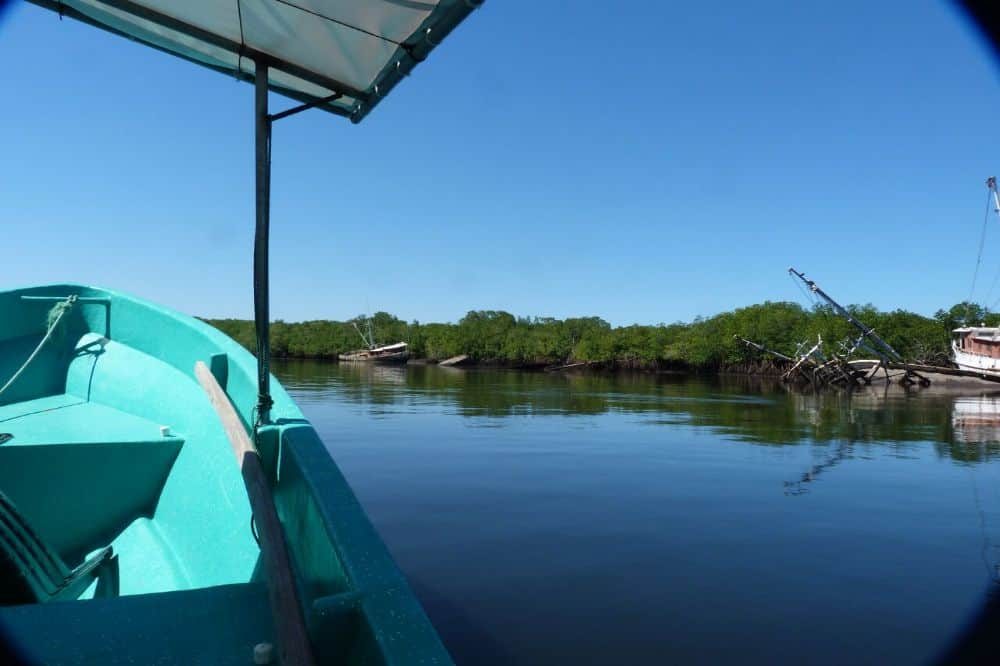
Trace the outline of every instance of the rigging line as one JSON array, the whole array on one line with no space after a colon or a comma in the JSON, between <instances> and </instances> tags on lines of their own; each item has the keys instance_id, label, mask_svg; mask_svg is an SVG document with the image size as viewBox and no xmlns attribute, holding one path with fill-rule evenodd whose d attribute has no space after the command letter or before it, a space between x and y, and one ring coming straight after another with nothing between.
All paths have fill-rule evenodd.
<instances>
[{"instance_id":1,"label":"rigging line","mask_svg":"<svg viewBox=\"0 0 1000 666\"><path fill-rule=\"evenodd\" d=\"M790 273L789 277L793 282L799 290L805 297L806 302L813 306L816 304L816 299L815 295L807 291L801 282L793 277Z\"/></svg>"},{"instance_id":2,"label":"rigging line","mask_svg":"<svg viewBox=\"0 0 1000 666\"><path fill-rule=\"evenodd\" d=\"M365 29L325 15L314 10L300 6L288 0L275 0L276 2L342 26L384 41L392 44L398 47L402 47L403 43Z\"/></svg>"},{"instance_id":3,"label":"rigging line","mask_svg":"<svg viewBox=\"0 0 1000 666\"><path fill-rule=\"evenodd\" d=\"M989 301L997 285L1000 284L1000 267L999 265L996 274L985 299L985 301ZM986 216L989 217L989 209L991 206L990 195L992 192L992 188L989 188L987 195L987 207ZM996 213L1000 216L1000 209L996 209ZM988 308L992 311L995 307ZM998 297L998 301L1000 301L1000 297Z\"/></svg>"},{"instance_id":4,"label":"rigging line","mask_svg":"<svg viewBox=\"0 0 1000 666\"><path fill-rule=\"evenodd\" d=\"M981 232L978 252L976 264L969 296L967 300L966 317L968 317L969 309L971 304L982 259L989 216L990 206L991 191L987 190L986 205L983 223Z\"/></svg>"},{"instance_id":5,"label":"rigging line","mask_svg":"<svg viewBox=\"0 0 1000 666\"><path fill-rule=\"evenodd\" d=\"M998 265L997 271L995 275L994 279L988 292L985 298L984 297L984 302L988 302L992 296L994 292L997 285L1000 284L1000 265ZM994 308L990 306L989 310L993 310Z\"/></svg>"},{"instance_id":6,"label":"rigging line","mask_svg":"<svg viewBox=\"0 0 1000 666\"><path fill-rule=\"evenodd\" d=\"M997 307L1000 306L1000 295L998 295L996 300L994 301L992 305L988 306L986 311L988 315L988 313L997 311ZM994 280L994 282L1000 282L1000 267L997 270L997 280ZM966 308L966 316L968 316L968 308Z\"/></svg>"},{"instance_id":7,"label":"rigging line","mask_svg":"<svg viewBox=\"0 0 1000 666\"><path fill-rule=\"evenodd\" d=\"M986 521L986 516L980 498L978 485L972 465L968 466L970 479L972 480L974 505L978 514L981 537L981 546L980 555L988 576L993 583L1000 583L1000 567L995 563L991 563L991 559L989 553L993 546L992 541L989 536Z\"/></svg>"}]
</instances>

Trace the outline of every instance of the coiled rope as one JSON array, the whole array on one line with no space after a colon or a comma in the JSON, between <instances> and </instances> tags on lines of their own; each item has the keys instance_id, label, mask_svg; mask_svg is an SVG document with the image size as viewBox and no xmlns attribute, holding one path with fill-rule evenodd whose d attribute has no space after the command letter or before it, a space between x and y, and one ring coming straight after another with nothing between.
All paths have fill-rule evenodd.
<instances>
[{"instance_id":1,"label":"coiled rope","mask_svg":"<svg viewBox=\"0 0 1000 666\"><path fill-rule=\"evenodd\" d=\"M61 301L51 308L47 316L47 330L44 336L34 350L22 365L6 383L0 389L0 397L18 380L36 358L47 343L51 339L59 324L67 313L71 310L77 299L77 295L70 295L65 301Z\"/></svg>"}]
</instances>

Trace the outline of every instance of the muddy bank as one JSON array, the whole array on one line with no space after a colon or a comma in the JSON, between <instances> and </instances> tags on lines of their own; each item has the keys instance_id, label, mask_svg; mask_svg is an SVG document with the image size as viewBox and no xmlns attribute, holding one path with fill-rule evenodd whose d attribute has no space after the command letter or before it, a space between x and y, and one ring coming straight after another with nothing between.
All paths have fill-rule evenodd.
<instances>
[{"instance_id":1,"label":"muddy bank","mask_svg":"<svg viewBox=\"0 0 1000 666\"><path fill-rule=\"evenodd\" d=\"M678 373L703 375L722 374L775 377L780 377L788 367L770 360L754 360L740 363L717 365L694 365L678 361L620 361L592 362L573 360L560 361L544 360L529 361L475 360L470 358L451 366L460 368L504 369L528 371L585 372L629 372L652 373ZM438 359L424 358L414 358L407 362L412 365L438 365Z\"/></svg>"},{"instance_id":2,"label":"muddy bank","mask_svg":"<svg viewBox=\"0 0 1000 666\"><path fill-rule=\"evenodd\" d=\"M780 360L760 359L736 363L706 366L695 366L679 362L586 362L570 361L559 364L543 362L474 361L470 359L453 367L472 369L505 369L526 371L572 373L606 373L627 372L657 374L717 375L778 382L791 365ZM1000 381L968 376L959 376L921 369L920 376L930 379L930 386L919 386L903 387L910 389L916 388L924 390L1000 392ZM899 386L906 373L900 369L889 369L888 373L880 371L871 380L870 387ZM433 359L412 359L409 364L432 365L438 362Z\"/></svg>"}]
</instances>

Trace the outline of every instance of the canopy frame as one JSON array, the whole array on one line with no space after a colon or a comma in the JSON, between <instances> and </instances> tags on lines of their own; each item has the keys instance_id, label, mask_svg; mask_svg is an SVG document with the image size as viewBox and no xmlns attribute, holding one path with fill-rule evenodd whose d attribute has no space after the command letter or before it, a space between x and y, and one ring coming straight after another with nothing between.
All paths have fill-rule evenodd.
<instances>
[{"instance_id":1,"label":"canopy frame","mask_svg":"<svg viewBox=\"0 0 1000 666\"><path fill-rule=\"evenodd\" d=\"M315 107L349 119L354 123L360 123L388 93L437 47L451 31L473 11L482 5L485 0L465 0L451 4L439 4L416 30L408 37L400 42L393 56L376 77L367 90L360 90L342 81L332 79L312 70L289 62L273 54L260 51L245 44L208 31L129 0L100 0L104 5L128 13L161 27L191 36L252 62L266 61L271 69L279 70L343 96L348 96L356 100L355 107L348 109L317 101L323 99L270 82L271 90L302 103L318 102ZM164 47L108 25L58 0L27 0L32 3L55 12L61 17L66 16L117 35L249 83L256 83L255 73L214 65Z\"/></svg>"},{"instance_id":2,"label":"canopy frame","mask_svg":"<svg viewBox=\"0 0 1000 666\"><path fill-rule=\"evenodd\" d=\"M258 377L258 400L253 430L269 422L273 401L270 390L269 251L271 156L272 126L274 122L312 108L320 108L358 123L469 14L481 5L484 0L464 0L438 3L408 37L399 41L368 33L397 45L396 50L364 91L319 72L249 46L244 42L241 24L239 41L166 14L134 0L99 0L102 6L121 12L169 31L192 38L237 57L235 67L229 67L219 61L209 62L181 49L171 48L140 29L133 34L122 28L111 25L59 0L28 0L34 4L71 18L194 63L254 84L255 166L255 227L253 268L254 312ZM327 95L316 96L269 79L271 69L331 92ZM300 102L298 106L273 114L268 112L268 95L270 90ZM345 96L355 100L351 106L331 104ZM253 72L244 71L243 60L253 63ZM358 26L342 23L346 27L368 32Z\"/></svg>"}]
</instances>

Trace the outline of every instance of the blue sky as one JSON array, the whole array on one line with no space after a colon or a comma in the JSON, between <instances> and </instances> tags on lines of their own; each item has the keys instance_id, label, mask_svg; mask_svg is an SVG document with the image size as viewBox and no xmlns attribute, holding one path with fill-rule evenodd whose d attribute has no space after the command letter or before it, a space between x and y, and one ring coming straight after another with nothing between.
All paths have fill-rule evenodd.
<instances>
[{"instance_id":1,"label":"blue sky","mask_svg":"<svg viewBox=\"0 0 1000 666\"><path fill-rule=\"evenodd\" d=\"M349 317L370 308L424 321L456 320L470 309L503 309L522 315L599 315L616 324L681 321L764 300L803 300L785 272L790 264L804 270L840 300L929 313L968 297L984 211L986 177L1000 171L995 119L1000 107L997 65L973 28L948 3L629 3L616 13L607 2L548 3L489 0L358 127L322 112L303 113L275 125L272 192L272 315L288 320ZM197 315L250 317L253 206L252 87L31 6L15 3L0 24L0 60L6 64L0 97L4 134L0 174L0 222L4 230L3 286L72 281L117 288ZM990 222L978 297L984 301L1000 265L1000 220Z\"/></svg>"}]
</instances>

